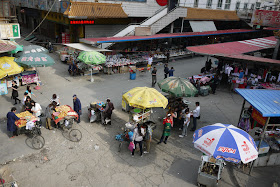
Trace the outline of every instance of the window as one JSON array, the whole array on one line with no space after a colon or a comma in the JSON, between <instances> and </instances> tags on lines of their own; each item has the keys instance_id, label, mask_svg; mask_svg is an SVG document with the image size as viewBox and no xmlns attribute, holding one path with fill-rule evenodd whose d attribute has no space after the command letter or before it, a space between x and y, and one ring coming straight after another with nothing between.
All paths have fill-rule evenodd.
<instances>
[{"instance_id":1,"label":"window","mask_svg":"<svg viewBox=\"0 0 280 187\"><path fill-rule=\"evenodd\" d=\"M251 4L251 10L254 10L255 6L255 4Z\"/></svg>"},{"instance_id":2,"label":"window","mask_svg":"<svg viewBox=\"0 0 280 187\"><path fill-rule=\"evenodd\" d=\"M236 2L236 10L239 10L240 6L240 2Z\"/></svg>"},{"instance_id":3,"label":"window","mask_svg":"<svg viewBox=\"0 0 280 187\"><path fill-rule=\"evenodd\" d=\"M261 5L261 2L256 2L256 9L259 9Z\"/></svg>"},{"instance_id":4,"label":"window","mask_svg":"<svg viewBox=\"0 0 280 187\"><path fill-rule=\"evenodd\" d=\"M247 10L248 8L248 3L244 3L244 10Z\"/></svg>"},{"instance_id":5,"label":"window","mask_svg":"<svg viewBox=\"0 0 280 187\"><path fill-rule=\"evenodd\" d=\"M217 9L221 9L222 8L223 0L218 0L218 2Z\"/></svg>"},{"instance_id":6,"label":"window","mask_svg":"<svg viewBox=\"0 0 280 187\"><path fill-rule=\"evenodd\" d=\"M230 9L231 0L226 0L225 4L225 8L223 9Z\"/></svg>"},{"instance_id":7,"label":"window","mask_svg":"<svg viewBox=\"0 0 280 187\"><path fill-rule=\"evenodd\" d=\"M199 0L195 0L194 3L194 7L198 7Z\"/></svg>"},{"instance_id":8,"label":"window","mask_svg":"<svg viewBox=\"0 0 280 187\"><path fill-rule=\"evenodd\" d=\"M207 8L211 8L212 4L212 0L207 0L207 5L206 6Z\"/></svg>"}]
</instances>

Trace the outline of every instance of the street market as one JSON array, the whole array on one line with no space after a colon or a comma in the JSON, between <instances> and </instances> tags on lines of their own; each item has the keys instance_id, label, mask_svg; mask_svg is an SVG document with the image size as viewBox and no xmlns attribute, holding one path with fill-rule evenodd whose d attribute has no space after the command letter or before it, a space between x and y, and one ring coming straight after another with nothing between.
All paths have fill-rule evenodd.
<instances>
[{"instance_id":1,"label":"street market","mask_svg":"<svg viewBox=\"0 0 280 187\"><path fill-rule=\"evenodd\" d=\"M245 5L242 0L234 10L235 2L207 2L206 9L200 7L201 2L162 2L149 0L136 2L104 2L60 1L40 2L36 0L2 2L3 20L0 26L0 153L0 187L39 186L149 186L262 187L277 187L280 183L280 57L279 53L280 39L279 23L273 26L268 22L247 22L252 19L266 19L259 16L271 11L273 19L277 19L278 7L275 2L275 10L269 10L270 4L266 2L250 2ZM6 9L13 17L8 19L4 13ZM244 8L247 18L240 18Z\"/></svg>"}]
</instances>

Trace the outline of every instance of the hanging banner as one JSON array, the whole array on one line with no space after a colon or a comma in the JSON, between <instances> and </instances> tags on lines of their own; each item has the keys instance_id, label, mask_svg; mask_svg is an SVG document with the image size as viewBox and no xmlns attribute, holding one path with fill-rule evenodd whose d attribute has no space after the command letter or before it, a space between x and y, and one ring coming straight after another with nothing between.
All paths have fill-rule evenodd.
<instances>
[{"instance_id":1,"label":"hanging banner","mask_svg":"<svg viewBox=\"0 0 280 187\"><path fill-rule=\"evenodd\" d=\"M267 120L267 117L263 117L262 114L255 109L253 109L252 114L252 118L260 124L264 126Z\"/></svg>"},{"instance_id":2,"label":"hanging banner","mask_svg":"<svg viewBox=\"0 0 280 187\"><path fill-rule=\"evenodd\" d=\"M262 10L255 10L254 14L253 15L251 20L251 24L256 25L264 26L275 27L279 27L280 25L280 11Z\"/></svg>"}]
</instances>

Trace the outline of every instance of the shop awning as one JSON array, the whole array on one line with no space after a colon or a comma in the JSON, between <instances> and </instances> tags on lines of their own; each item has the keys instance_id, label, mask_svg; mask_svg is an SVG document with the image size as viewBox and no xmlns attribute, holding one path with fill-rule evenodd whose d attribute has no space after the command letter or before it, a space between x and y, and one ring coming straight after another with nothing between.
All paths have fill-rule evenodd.
<instances>
[{"instance_id":1,"label":"shop awning","mask_svg":"<svg viewBox=\"0 0 280 187\"><path fill-rule=\"evenodd\" d=\"M280 90L254 89L235 89L238 94L240 95L248 102L257 110L261 113L263 117L280 117Z\"/></svg>"},{"instance_id":2,"label":"shop awning","mask_svg":"<svg viewBox=\"0 0 280 187\"><path fill-rule=\"evenodd\" d=\"M213 31L217 31L216 27L213 21L189 21L191 27L194 33L195 32L200 32Z\"/></svg>"},{"instance_id":3,"label":"shop awning","mask_svg":"<svg viewBox=\"0 0 280 187\"><path fill-rule=\"evenodd\" d=\"M71 19L86 19L105 18L127 18L128 16L124 11L121 5L121 4L102 3L82 2L71 2L67 9L63 14L66 16Z\"/></svg>"},{"instance_id":4,"label":"shop awning","mask_svg":"<svg viewBox=\"0 0 280 187\"><path fill-rule=\"evenodd\" d=\"M187 8L187 16L183 19L188 20L203 20L222 21L238 21L240 20L236 12L236 11L218 10L210 9L192 8Z\"/></svg>"},{"instance_id":5,"label":"shop awning","mask_svg":"<svg viewBox=\"0 0 280 187\"><path fill-rule=\"evenodd\" d=\"M93 47L87 44L77 43L71 43L69 44L63 44L66 46L77 49L83 51L97 51L101 52L104 51L102 52L107 51L112 51L110 50L105 49L94 47Z\"/></svg>"},{"instance_id":6,"label":"shop awning","mask_svg":"<svg viewBox=\"0 0 280 187\"><path fill-rule=\"evenodd\" d=\"M16 42L7 40L0 40L0 53L8 52L13 50L16 49L16 45L18 45Z\"/></svg>"},{"instance_id":7,"label":"shop awning","mask_svg":"<svg viewBox=\"0 0 280 187\"><path fill-rule=\"evenodd\" d=\"M193 52L204 55L208 55L218 57L224 57L242 60L255 61L260 62L273 63L280 64L279 60L270 59L253 56L243 54L246 53L262 50L265 49L274 48L276 44L276 38L273 36L270 37L253 39L249 40L240 41L223 43L206 45L202 46L197 46L187 47L187 49Z\"/></svg>"},{"instance_id":8,"label":"shop awning","mask_svg":"<svg viewBox=\"0 0 280 187\"><path fill-rule=\"evenodd\" d=\"M80 43L81 42L89 44L106 43L128 42L135 41L153 40L158 39L175 38L186 37L184 38L189 37L206 36L219 35L234 34L241 33L260 32L256 30L240 29L233 29L229 30L210 31L206 32L193 32L177 33L159 34L148 36L135 36L115 37L111 37L91 38L86 38L80 39Z\"/></svg>"}]
</instances>

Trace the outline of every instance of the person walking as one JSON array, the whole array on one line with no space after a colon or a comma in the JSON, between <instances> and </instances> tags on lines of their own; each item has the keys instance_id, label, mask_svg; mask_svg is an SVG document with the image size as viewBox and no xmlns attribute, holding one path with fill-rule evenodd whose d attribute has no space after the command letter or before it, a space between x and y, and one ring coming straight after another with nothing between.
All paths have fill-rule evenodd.
<instances>
[{"instance_id":1,"label":"person walking","mask_svg":"<svg viewBox=\"0 0 280 187\"><path fill-rule=\"evenodd\" d=\"M142 143L144 135L145 135L145 130L142 128L141 128L140 124L137 124L137 126L134 130L133 137L134 144L134 148L132 152L132 157L134 157L134 153L136 148L136 145L139 144L140 151L140 155L142 158L143 152Z\"/></svg>"},{"instance_id":2,"label":"person walking","mask_svg":"<svg viewBox=\"0 0 280 187\"><path fill-rule=\"evenodd\" d=\"M155 87L155 85L157 81L157 76L156 78L157 71L156 67L154 67L152 73L152 87Z\"/></svg>"},{"instance_id":3,"label":"person walking","mask_svg":"<svg viewBox=\"0 0 280 187\"><path fill-rule=\"evenodd\" d=\"M197 126L197 118L200 118L200 103L198 102L194 103L196 104L196 106L195 110L192 111L193 117L193 126L191 130L191 131L195 131Z\"/></svg>"},{"instance_id":4,"label":"person walking","mask_svg":"<svg viewBox=\"0 0 280 187\"><path fill-rule=\"evenodd\" d=\"M219 85L219 80L216 74L214 77L211 85L212 92L214 95L216 90L218 83Z\"/></svg>"},{"instance_id":5,"label":"person walking","mask_svg":"<svg viewBox=\"0 0 280 187\"><path fill-rule=\"evenodd\" d=\"M18 96L18 87L16 81L13 81L12 84L12 97L15 101L14 105L18 104L17 103L18 100L20 104L21 100L19 99L18 98L19 94Z\"/></svg>"},{"instance_id":6,"label":"person walking","mask_svg":"<svg viewBox=\"0 0 280 187\"><path fill-rule=\"evenodd\" d=\"M166 52L166 63L169 63L170 53L170 51L168 49Z\"/></svg>"},{"instance_id":7,"label":"person walking","mask_svg":"<svg viewBox=\"0 0 280 187\"><path fill-rule=\"evenodd\" d=\"M27 86L27 90L24 92L28 93L28 95L31 99L32 95L35 97L37 96L31 91L31 90L30 86Z\"/></svg>"},{"instance_id":8,"label":"person walking","mask_svg":"<svg viewBox=\"0 0 280 187\"><path fill-rule=\"evenodd\" d=\"M73 95L73 99L74 111L78 114L78 118L77 123L80 123L80 117L82 113L81 107L81 103L79 99L78 99L76 94Z\"/></svg>"},{"instance_id":9,"label":"person walking","mask_svg":"<svg viewBox=\"0 0 280 187\"><path fill-rule=\"evenodd\" d=\"M164 79L166 79L167 78L169 73L169 69L167 64L165 64L164 67Z\"/></svg>"},{"instance_id":10,"label":"person walking","mask_svg":"<svg viewBox=\"0 0 280 187\"><path fill-rule=\"evenodd\" d=\"M12 138L15 136L17 136L17 128L15 124L15 121L20 119L21 118L17 117L15 113L16 113L16 109L14 106L9 113L8 111L6 118L7 116L7 130L13 134L9 137Z\"/></svg>"},{"instance_id":11,"label":"person walking","mask_svg":"<svg viewBox=\"0 0 280 187\"><path fill-rule=\"evenodd\" d=\"M171 114L168 114L166 118L165 118L163 122L164 128L163 133L160 140L157 144L159 144L163 142L163 139L165 144L167 143L167 140L170 135L171 127L173 127L172 121L171 118Z\"/></svg>"},{"instance_id":12,"label":"person walking","mask_svg":"<svg viewBox=\"0 0 280 187\"><path fill-rule=\"evenodd\" d=\"M175 76L174 75L174 70L175 72L174 67L170 67L172 68L169 70L169 77Z\"/></svg>"},{"instance_id":13,"label":"person walking","mask_svg":"<svg viewBox=\"0 0 280 187\"><path fill-rule=\"evenodd\" d=\"M179 135L180 138L184 138L183 137L187 136L187 129L189 125L190 121L190 117L189 108L186 108L185 111L185 117L182 131L182 135Z\"/></svg>"},{"instance_id":14,"label":"person walking","mask_svg":"<svg viewBox=\"0 0 280 187\"><path fill-rule=\"evenodd\" d=\"M153 61L153 56L151 54L148 59L148 63L147 68L151 68ZM149 69L149 71L150 71L150 70Z\"/></svg>"},{"instance_id":15,"label":"person walking","mask_svg":"<svg viewBox=\"0 0 280 187\"><path fill-rule=\"evenodd\" d=\"M152 129L150 125L146 125L146 132L145 137L146 147L146 151L144 151L144 154L148 154L150 151L150 145L152 138Z\"/></svg>"},{"instance_id":16,"label":"person walking","mask_svg":"<svg viewBox=\"0 0 280 187\"><path fill-rule=\"evenodd\" d=\"M108 97L107 101L104 113L105 113L104 118L104 123L107 124L106 121L106 119L109 119L110 120L109 124L111 125L111 121L112 111L114 110L114 106L112 102L111 103L109 98Z\"/></svg>"}]
</instances>

